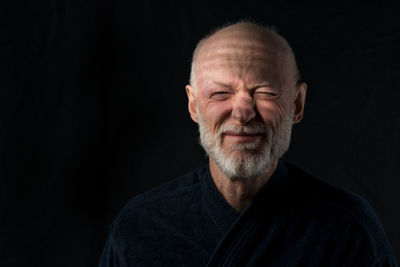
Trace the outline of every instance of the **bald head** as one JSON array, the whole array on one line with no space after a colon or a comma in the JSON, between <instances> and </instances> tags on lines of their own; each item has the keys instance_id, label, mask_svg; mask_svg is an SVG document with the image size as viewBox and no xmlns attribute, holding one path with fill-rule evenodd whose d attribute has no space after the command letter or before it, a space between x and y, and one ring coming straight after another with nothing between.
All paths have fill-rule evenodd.
<instances>
[{"instance_id":1,"label":"bald head","mask_svg":"<svg viewBox=\"0 0 400 267\"><path fill-rule=\"evenodd\" d=\"M193 54L190 82L192 86L196 89L197 83L197 73L208 70L208 66L203 63L216 56L228 58L237 62L243 65L249 64L255 60L265 60L269 62L273 62L275 68L274 79L278 79L283 80L283 77L287 77L291 87L295 85L299 79L299 73L293 52L287 41L273 30L253 23L244 22L240 22L221 28L199 41Z\"/></svg>"}]
</instances>

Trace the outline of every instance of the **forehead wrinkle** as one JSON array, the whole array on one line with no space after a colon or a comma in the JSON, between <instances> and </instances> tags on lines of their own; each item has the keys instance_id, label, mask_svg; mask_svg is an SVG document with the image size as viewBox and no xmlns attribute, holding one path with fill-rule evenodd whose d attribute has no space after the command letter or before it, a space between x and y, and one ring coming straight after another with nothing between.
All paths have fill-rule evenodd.
<instances>
[{"instance_id":1,"label":"forehead wrinkle","mask_svg":"<svg viewBox=\"0 0 400 267\"><path fill-rule=\"evenodd\" d=\"M202 42L198 50L198 54L208 48L208 50L213 50L217 47L221 47L225 46L232 47L246 47L247 49L255 48L253 49L260 48L264 50L267 46L270 51L273 47L275 51L280 45L275 35L266 31L258 31L253 28L244 29L243 27L228 27L217 32Z\"/></svg>"},{"instance_id":2,"label":"forehead wrinkle","mask_svg":"<svg viewBox=\"0 0 400 267\"><path fill-rule=\"evenodd\" d=\"M247 40L242 38L238 40L236 39L222 39L217 41L204 44L198 53L197 56L199 60L203 57L206 57L212 55L217 55L226 53L239 58L244 57L250 57L252 56L270 54L270 55L277 54L279 51L272 46L266 45L266 43L261 42L258 40Z\"/></svg>"},{"instance_id":3,"label":"forehead wrinkle","mask_svg":"<svg viewBox=\"0 0 400 267\"><path fill-rule=\"evenodd\" d=\"M204 75L219 76L219 73L226 71L230 72L233 75L225 76L223 82L228 83L228 79L231 84L237 84L243 81L247 84L256 83L267 82L275 87L280 87L279 71L277 71L279 64L272 60L270 56L264 54L259 56L255 54L247 54L249 55L239 57L230 53L222 53L218 56L213 53L201 60L197 66L198 80L203 79ZM225 68L227 65L236 66L235 68ZM259 64L259 68L254 68ZM218 77L218 79L223 79L222 77Z\"/></svg>"},{"instance_id":4,"label":"forehead wrinkle","mask_svg":"<svg viewBox=\"0 0 400 267\"><path fill-rule=\"evenodd\" d=\"M279 59L275 53L265 51L265 49L261 47L226 46L222 47L215 47L215 49L210 49L201 54L198 59L197 66L207 67L210 65L220 62L232 62L237 64L244 69L248 68L250 66L255 62L258 61L275 66L277 67Z\"/></svg>"},{"instance_id":5,"label":"forehead wrinkle","mask_svg":"<svg viewBox=\"0 0 400 267\"><path fill-rule=\"evenodd\" d=\"M285 66L284 62L285 55L275 39L251 33L234 33L222 34L222 36L212 36L202 44L196 56L197 63L195 67L196 71L199 75L209 73L221 67L227 63L231 63L237 65L236 70L239 77L243 80L247 73L254 72L252 68L253 64L257 64L257 61L261 61L262 70L269 73L265 74L266 80L278 87L282 87L281 82L286 79L280 76L285 75ZM257 73L256 75L264 76L265 75Z\"/></svg>"},{"instance_id":6,"label":"forehead wrinkle","mask_svg":"<svg viewBox=\"0 0 400 267\"><path fill-rule=\"evenodd\" d=\"M247 53L241 55L241 59L245 68L254 59L248 51L255 52L254 58L259 58L255 51L260 51L264 50L270 57L266 59L268 65L273 61L276 68L275 72L276 80L285 88L294 88L295 84L299 79L299 73L293 53L290 46L284 38L272 30L261 26L250 23L236 23L218 30L200 41L197 46L193 54L191 77L191 81L195 82L195 73L197 69L197 61L207 53L212 53L213 50L219 49L224 46L229 47L242 48L246 45ZM239 54L239 49L234 53ZM270 60L273 56L275 60Z\"/></svg>"}]
</instances>

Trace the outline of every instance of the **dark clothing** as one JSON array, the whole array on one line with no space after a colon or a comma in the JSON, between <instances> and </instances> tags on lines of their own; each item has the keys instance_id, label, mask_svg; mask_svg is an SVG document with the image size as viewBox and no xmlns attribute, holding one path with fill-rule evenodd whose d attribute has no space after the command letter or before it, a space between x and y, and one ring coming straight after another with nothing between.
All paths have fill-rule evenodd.
<instances>
[{"instance_id":1,"label":"dark clothing","mask_svg":"<svg viewBox=\"0 0 400 267\"><path fill-rule=\"evenodd\" d=\"M279 162L277 169L269 181L246 210L239 214L226 202L213 183L208 167L202 167L155 189L132 199L121 212L110 228L110 235L102 255L100 266L277 266L397 266L391 249L380 222L366 200L342 189L337 188L311 176L295 166Z\"/></svg>"}]
</instances>

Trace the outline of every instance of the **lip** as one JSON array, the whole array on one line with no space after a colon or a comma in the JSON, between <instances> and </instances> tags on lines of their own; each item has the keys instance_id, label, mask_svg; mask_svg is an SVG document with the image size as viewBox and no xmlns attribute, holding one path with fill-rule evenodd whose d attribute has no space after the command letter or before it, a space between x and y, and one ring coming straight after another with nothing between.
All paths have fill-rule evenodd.
<instances>
[{"instance_id":1,"label":"lip","mask_svg":"<svg viewBox=\"0 0 400 267\"><path fill-rule=\"evenodd\" d=\"M254 134L242 133L226 132L225 131L224 136L234 140L237 142L253 142L262 136L260 135L262 134L258 133Z\"/></svg>"}]
</instances>

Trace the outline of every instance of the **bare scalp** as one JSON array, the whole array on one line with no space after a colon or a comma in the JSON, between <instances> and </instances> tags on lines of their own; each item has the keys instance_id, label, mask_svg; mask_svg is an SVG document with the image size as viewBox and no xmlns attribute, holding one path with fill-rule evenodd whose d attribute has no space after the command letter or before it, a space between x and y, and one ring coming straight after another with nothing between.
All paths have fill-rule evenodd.
<instances>
[{"instance_id":1,"label":"bare scalp","mask_svg":"<svg viewBox=\"0 0 400 267\"><path fill-rule=\"evenodd\" d=\"M202 71L208 71L210 63L216 59L224 59L236 62L244 69L248 68L254 61L265 61L272 65L279 74L279 79L290 83L289 87L293 87L299 81L299 73L295 59L292 50L286 40L273 30L253 23L242 22L227 26L202 39L198 44L193 54L192 66L190 83L195 90L197 85L196 80L196 74Z\"/></svg>"}]
</instances>

